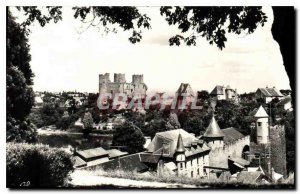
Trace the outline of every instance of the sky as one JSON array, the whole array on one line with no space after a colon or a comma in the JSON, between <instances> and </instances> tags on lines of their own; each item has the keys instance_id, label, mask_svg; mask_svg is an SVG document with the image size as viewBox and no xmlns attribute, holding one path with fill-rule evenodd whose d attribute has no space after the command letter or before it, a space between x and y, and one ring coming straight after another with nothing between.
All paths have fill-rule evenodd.
<instances>
[{"instance_id":1,"label":"sky","mask_svg":"<svg viewBox=\"0 0 300 194\"><path fill-rule=\"evenodd\" d=\"M63 7L63 20L55 24L48 24L43 28L36 24L30 27L29 43L31 47L30 53L32 57L31 66L35 75L33 89L37 91L65 91L98 92L98 74L110 73L111 82L115 73L126 73L126 82L131 82L133 74L143 74L149 92L167 92L172 93L176 91L181 83L189 83L194 91L206 90L210 91L217 85L229 85L240 93L255 91L259 87L275 87L279 89L289 89L289 81L283 65L282 58L278 44L273 39L270 31L273 19L273 14L270 7L263 8L269 18L264 27L260 27L252 34L241 33L241 35L227 34L226 48L221 51L215 45L211 45L203 38L198 38L196 46L190 46L170 47L167 39L181 32L174 26L169 26L159 12L159 7L140 7L141 13L146 13L151 19L151 30L143 30L143 38L140 44L131 44L128 40L130 34L121 30L117 34L112 33L106 34L93 27L88 28L85 24L73 18L73 12L70 7ZM19 22L24 18L18 14Z\"/></svg>"}]
</instances>

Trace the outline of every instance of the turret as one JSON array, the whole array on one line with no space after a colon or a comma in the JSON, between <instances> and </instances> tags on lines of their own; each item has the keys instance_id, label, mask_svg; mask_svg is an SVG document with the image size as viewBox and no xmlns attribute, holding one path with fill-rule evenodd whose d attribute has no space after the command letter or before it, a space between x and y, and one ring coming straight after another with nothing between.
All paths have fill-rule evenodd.
<instances>
[{"instance_id":1,"label":"turret","mask_svg":"<svg viewBox=\"0 0 300 194\"><path fill-rule=\"evenodd\" d=\"M144 83L143 75L142 74L140 75L132 75L132 83L135 84L139 84Z\"/></svg>"},{"instance_id":2,"label":"turret","mask_svg":"<svg viewBox=\"0 0 300 194\"><path fill-rule=\"evenodd\" d=\"M269 141L269 125L268 120L269 122L269 116L266 112L264 108L261 105L254 116L256 120L256 135L257 143L263 144L267 144Z\"/></svg>"},{"instance_id":3,"label":"turret","mask_svg":"<svg viewBox=\"0 0 300 194\"><path fill-rule=\"evenodd\" d=\"M99 91L100 95L102 93L106 93L108 88L108 84L110 83L110 74L108 73L104 73L106 74L99 74Z\"/></svg>"},{"instance_id":4,"label":"turret","mask_svg":"<svg viewBox=\"0 0 300 194\"><path fill-rule=\"evenodd\" d=\"M206 131L202 137L204 140L208 145L211 149L219 148L224 146L224 134L221 130L219 126L214 117L213 115L209 125L206 130Z\"/></svg>"},{"instance_id":5,"label":"turret","mask_svg":"<svg viewBox=\"0 0 300 194\"><path fill-rule=\"evenodd\" d=\"M225 90L226 94L226 99L231 99L233 95L233 89L228 85Z\"/></svg>"},{"instance_id":6,"label":"turret","mask_svg":"<svg viewBox=\"0 0 300 194\"><path fill-rule=\"evenodd\" d=\"M114 73L114 82L117 83L126 83L125 74L118 73Z\"/></svg>"},{"instance_id":7,"label":"turret","mask_svg":"<svg viewBox=\"0 0 300 194\"><path fill-rule=\"evenodd\" d=\"M178 175L182 175L184 173L186 157L185 154L185 149L181 135L182 134L179 134L176 148L175 153L176 161L177 163Z\"/></svg>"}]
</instances>

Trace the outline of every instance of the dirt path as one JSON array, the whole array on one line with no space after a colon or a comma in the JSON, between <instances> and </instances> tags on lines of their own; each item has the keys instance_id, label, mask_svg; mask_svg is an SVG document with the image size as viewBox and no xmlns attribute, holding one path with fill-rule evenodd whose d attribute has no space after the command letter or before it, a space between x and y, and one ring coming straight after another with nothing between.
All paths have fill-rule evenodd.
<instances>
[{"instance_id":1,"label":"dirt path","mask_svg":"<svg viewBox=\"0 0 300 194\"><path fill-rule=\"evenodd\" d=\"M95 187L99 186L100 187L103 185L112 185L116 187L122 187L127 188L125 187L136 188L196 188L196 186L192 185L186 185L176 184L157 182L152 182L133 180L121 178L114 178L99 176L87 174L85 174L81 172L76 171L71 175L72 181L70 181L70 184L80 187L80 186L85 187L92 186L90 187Z\"/></svg>"}]
</instances>

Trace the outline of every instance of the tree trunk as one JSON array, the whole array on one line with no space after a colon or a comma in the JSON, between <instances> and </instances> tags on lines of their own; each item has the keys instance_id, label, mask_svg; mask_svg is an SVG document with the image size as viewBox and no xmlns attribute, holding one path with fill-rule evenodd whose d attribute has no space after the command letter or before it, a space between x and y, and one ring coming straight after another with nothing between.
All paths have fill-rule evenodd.
<instances>
[{"instance_id":1,"label":"tree trunk","mask_svg":"<svg viewBox=\"0 0 300 194\"><path fill-rule=\"evenodd\" d=\"M295 12L294 7L288 6L290 7L272 7L274 15L274 19L271 31L273 36L274 40L278 42L282 56L283 60L283 64L289 78L290 85L292 92L291 96L294 112L295 113L296 104L296 100L295 95L296 94L295 87L295 80L296 72L295 65L296 67L295 60L295 30L296 32L295 25Z\"/></svg>"}]
</instances>

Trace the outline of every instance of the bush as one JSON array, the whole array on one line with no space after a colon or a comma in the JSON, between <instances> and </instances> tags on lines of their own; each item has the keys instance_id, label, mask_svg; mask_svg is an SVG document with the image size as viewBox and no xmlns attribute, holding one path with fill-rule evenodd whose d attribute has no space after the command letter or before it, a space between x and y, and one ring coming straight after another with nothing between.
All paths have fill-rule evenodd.
<instances>
[{"instance_id":1,"label":"bush","mask_svg":"<svg viewBox=\"0 0 300 194\"><path fill-rule=\"evenodd\" d=\"M15 119L9 116L7 117L6 130L6 141L9 142L22 142L33 143L37 141L37 133L33 124L30 123L30 120L26 119L28 120L20 121Z\"/></svg>"},{"instance_id":2,"label":"bush","mask_svg":"<svg viewBox=\"0 0 300 194\"><path fill-rule=\"evenodd\" d=\"M7 187L12 188L23 186L34 187L51 187L66 186L67 182L69 179L69 175L73 170L73 160L71 159L71 155L67 153L63 150L56 148L50 148L49 146L41 145L42 144L37 145L21 143L17 144L13 143L8 143L6 149L6 165Z\"/></svg>"},{"instance_id":3,"label":"bush","mask_svg":"<svg viewBox=\"0 0 300 194\"><path fill-rule=\"evenodd\" d=\"M135 153L143 151L144 149L143 145L145 144L145 140L142 133L140 129L133 124L128 122L123 123L125 124L119 125L118 125L113 133L113 138L112 145L115 146L119 146L123 147L123 151L127 151L129 153Z\"/></svg>"}]
</instances>

